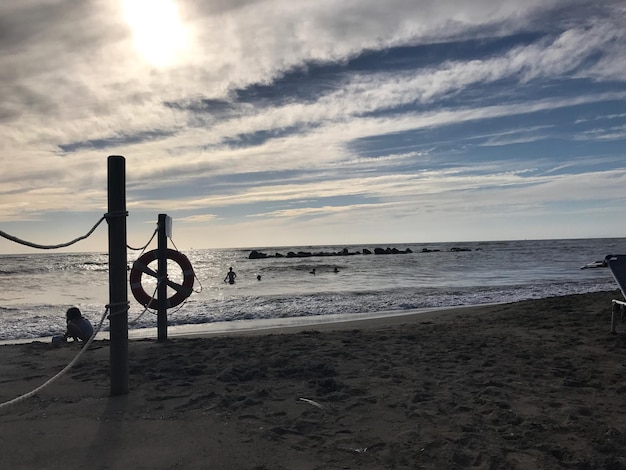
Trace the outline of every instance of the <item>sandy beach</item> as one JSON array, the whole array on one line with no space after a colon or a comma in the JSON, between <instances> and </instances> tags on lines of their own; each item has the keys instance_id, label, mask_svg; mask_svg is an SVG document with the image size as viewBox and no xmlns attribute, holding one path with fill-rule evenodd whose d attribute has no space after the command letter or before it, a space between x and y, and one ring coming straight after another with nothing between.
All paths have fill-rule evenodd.
<instances>
[{"instance_id":1,"label":"sandy beach","mask_svg":"<svg viewBox=\"0 0 626 470\"><path fill-rule=\"evenodd\" d=\"M136 339L129 344L130 394L110 398L108 341L95 341L72 370L33 397L0 411L0 468L11 469L418 469L563 469L626 469L626 324L618 324L618 335L610 334L611 298L622 298L619 290L399 317L389 321L374 320L202 338L175 338L165 343ZM41 385L73 359L80 346L69 344L61 347L37 342L0 346L0 402L6 402Z\"/></svg>"}]
</instances>

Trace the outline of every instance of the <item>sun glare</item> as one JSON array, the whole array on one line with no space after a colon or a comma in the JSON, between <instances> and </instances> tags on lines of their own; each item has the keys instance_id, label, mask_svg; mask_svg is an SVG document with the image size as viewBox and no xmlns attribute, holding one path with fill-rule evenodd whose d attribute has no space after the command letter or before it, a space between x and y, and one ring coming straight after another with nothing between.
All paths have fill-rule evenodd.
<instances>
[{"instance_id":1,"label":"sun glare","mask_svg":"<svg viewBox=\"0 0 626 470\"><path fill-rule=\"evenodd\" d=\"M132 31L135 47L141 57L154 66L161 67L172 65L180 59L187 45L187 31L180 18L176 4L171 0L124 0L123 5L125 18Z\"/></svg>"}]
</instances>

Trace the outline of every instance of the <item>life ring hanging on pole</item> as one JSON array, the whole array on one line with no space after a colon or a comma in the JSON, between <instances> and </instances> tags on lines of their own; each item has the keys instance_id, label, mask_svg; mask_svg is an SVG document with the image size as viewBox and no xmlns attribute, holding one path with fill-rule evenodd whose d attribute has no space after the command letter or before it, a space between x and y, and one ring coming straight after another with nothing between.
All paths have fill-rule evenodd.
<instances>
[{"instance_id":1,"label":"life ring hanging on pole","mask_svg":"<svg viewBox=\"0 0 626 470\"><path fill-rule=\"evenodd\" d=\"M130 283L131 291L136 300L142 305L149 308L154 309L158 309L158 300L145 291L141 283L143 274L147 274L158 279L158 273L148 267L150 263L158 259L158 250L153 250L143 254L134 262L130 272ZM166 258L176 263L182 271L183 275L183 281L181 285L168 279L166 280L167 286L175 290L175 294L167 299L167 308L171 308L177 306L193 293L193 287L195 276L192 266L188 258L183 254L177 251L171 249L167 249Z\"/></svg>"}]
</instances>

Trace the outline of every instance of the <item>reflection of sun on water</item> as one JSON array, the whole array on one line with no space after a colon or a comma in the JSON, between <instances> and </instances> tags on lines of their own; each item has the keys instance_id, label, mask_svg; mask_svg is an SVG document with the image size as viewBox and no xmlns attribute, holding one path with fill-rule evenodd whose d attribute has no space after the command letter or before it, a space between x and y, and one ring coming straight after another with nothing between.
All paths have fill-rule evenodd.
<instances>
[{"instance_id":1,"label":"reflection of sun on water","mask_svg":"<svg viewBox=\"0 0 626 470\"><path fill-rule=\"evenodd\" d=\"M180 19L176 4L171 0L123 0L123 6L125 19L131 28L133 35L134 43L138 53L147 61L156 67L163 67L174 64L187 45L187 31Z\"/></svg>"}]
</instances>

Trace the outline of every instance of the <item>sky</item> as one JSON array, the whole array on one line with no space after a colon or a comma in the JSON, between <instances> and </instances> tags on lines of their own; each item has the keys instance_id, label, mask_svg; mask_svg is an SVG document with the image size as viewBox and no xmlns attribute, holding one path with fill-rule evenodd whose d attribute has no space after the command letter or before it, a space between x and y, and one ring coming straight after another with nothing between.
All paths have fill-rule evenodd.
<instances>
[{"instance_id":1,"label":"sky","mask_svg":"<svg viewBox=\"0 0 626 470\"><path fill-rule=\"evenodd\" d=\"M139 248L151 238L160 212L173 217L173 241L178 248L258 247L606 237L626 237L626 3L621 0L315 0L22 0L0 2L0 230L26 241L46 245L61 244L86 234L107 211L107 160L110 155L125 156L128 245ZM102 223L91 236L64 251L107 251L107 226ZM0 254L38 251L0 238Z\"/></svg>"}]
</instances>

